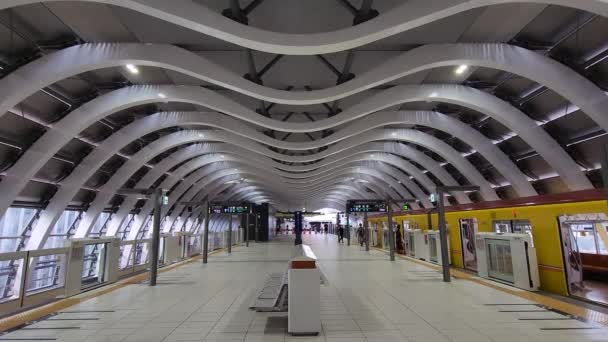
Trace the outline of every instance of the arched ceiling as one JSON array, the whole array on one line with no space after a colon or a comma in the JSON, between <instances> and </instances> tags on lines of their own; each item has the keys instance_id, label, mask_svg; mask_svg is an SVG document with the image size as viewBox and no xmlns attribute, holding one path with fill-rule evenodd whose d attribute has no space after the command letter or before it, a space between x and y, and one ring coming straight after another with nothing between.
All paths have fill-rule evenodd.
<instances>
[{"instance_id":1,"label":"arched ceiling","mask_svg":"<svg viewBox=\"0 0 608 342\"><path fill-rule=\"evenodd\" d=\"M117 194L120 187L162 187L170 190L170 204L163 208L169 228L185 210L180 202L215 199L264 201L281 210L329 207L342 210L346 200L354 198L417 198L416 207L431 208L428 196L439 185L480 185L478 193L452 193L450 205L589 189L600 186L601 145L606 144L608 67L608 0L460 0L438 1L414 0L215 0L175 1L153 0L86 0L62 1L6 0L0 3L0 116L0 216L11 206L36 206L42 209L25 248L41 248L66 208L80 208L85 213L73 235L87 237L103 211L114 212L106 234L115 235L130 213L134 214L130 233L134 238L145 224L153 203Z\"/></svg>"}]
</instances>

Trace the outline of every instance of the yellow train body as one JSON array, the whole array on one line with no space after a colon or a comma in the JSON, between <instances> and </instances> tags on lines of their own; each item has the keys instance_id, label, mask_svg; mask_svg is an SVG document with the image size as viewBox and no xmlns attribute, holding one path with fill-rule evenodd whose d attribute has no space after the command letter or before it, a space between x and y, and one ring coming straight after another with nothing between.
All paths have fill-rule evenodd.
<instances>
[{"instance_id":1,"label":"yellow train body","mask_svg":"<svg viewBox=\"0 0 608 342\"><path fill-rule=\"evenodd\" d=\"M506 208L487 209L446 212L446 219L449 235L452 266L463 268L463 255L459 223L461 219L477 219L478 232L493 232L493 222L497 220L529 220L532 227L532 233L537 253L540 277L541 289L550 292L562 295L568 295L565 271L561 245L558 216L591 213L608 213L607 201L594 201L525 206ZM411 226L417 226L424 231L428 229L428 219L427 214L399 214L394 215L394 222L398 224L403 228L402 221L409 221ZM387 216L369 217L370 225L375 224L382 228L382 223L386 222ZM433 230L438 228L438 215L434 212L431 216ZM378 241L382 241L381 229L378 229Z\"/></svg>"}]
</instances>

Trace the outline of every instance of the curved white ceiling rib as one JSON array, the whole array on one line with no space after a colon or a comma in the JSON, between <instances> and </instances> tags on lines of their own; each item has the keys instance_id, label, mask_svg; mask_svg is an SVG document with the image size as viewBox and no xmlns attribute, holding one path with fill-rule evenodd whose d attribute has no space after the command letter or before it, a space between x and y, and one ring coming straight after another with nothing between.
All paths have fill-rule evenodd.
<instances>
[{"instance_id":1,"label":"curved white ceiling rib","mask_svg":"<svg viewBox=\"0 0 608 342\"><path fill-rule=\"evenodd\" d=\"M412 0L387 12L376 18L355 26L330 32L310 34L292 34L278 33L240 24L224 17L218 13L191 1L141 0L77 0L75 1L104 3L127 8L231 43L256 50L279 54L296 55L315 55L342 51L365 45L390 36L416 28L465 11L490 5L526 2L557 5L576 8L608 17L608 0L444 0L440 1ZM0 9L41 2L40 0L4 0L0 5ZM42 2L51 2L60 0L44 0Z\"/></svg>"},{"instance_id":2,"label":"curved white ceiling rib","mask_svg":"<svg viewBox=\"0 0 608 342\"><path fill-rule=\"evenodd\" d=\"M138 182L135 186L137 188L148 188L159 178L164 174L177 165L192 158L200 156L207 153L219 153L223 151L239 155L247 155L247 150L226 144L222 144L205 143L190 146L168 156L163 159ZM447 172L429 157L421 152L406 145L391 143L372 143L368 145L377 145L375 149L371 146L361 149L361 151L351 151L353 157L337 155L327 159L320 163L319 167L347 159L354 161L365 159L355 154L367 153L376 151L384 151L385 148L394 153L415 161L425 167L439 179L444 185L456 185L457 183ZM116 234L119 228L137 201L135 197L129 196L124 199L118 210L114 215L108 226L107 234L112 236ZM456 193L455 196L459 203L468 203L471 201L467 197L460 193ZM76 237L86 237L87 231L77 230ZM388 153L381 153L388 158L402 160L402 158L396 158ZM275 163L283 167L296 169L292 171L299 171L294 167ZM231 179L225 181L238 180L238 176ZM51 200L55 201L58 195ZM378 157L384 158L380 154ZM389 197L396 198L394 195ZM379 194L385 194L383 191Z\"/></svg>"},{"instance_id":3,"label":"curved white ceiling rib","mask_svg":"<svg viewBox=\"0 0 608 342\"><path fill-rule=\"evenodd\" d=\"M210 170L214 172L223 168L226 163L216 164L222 160L218 154L195 158L183 165L166 178L160 186L163 188L172 188L180 181L182 177L196 170L205 165L216 162L213 167L209 167L203 170L196 171L194 175L188 176L188 179L180 183L177 188L171 192L171 201L168 208L191 186L196 178L206 174ZM94 224L96 219L103 209L105 204L110 199L114 192L110 190L106 192L102 197L99 193L96 199L92 204L84 219L80 224L77 230L77 236L86 236ZM124 218L132 207L132 204L127 205L123 203L121 210L116 214L113 220L117 221L115 226L109 227L108 231L108 235L114 235ZM141 228L143 221L146 216L144 214L135 221L133 226L137 229ZM141 210L141 213L149 212L152 208L153 203L147 202ZM234 172L239 175L243 171L249 170L249 166L239 166L239 171ZM116 180L113 183L123 183L127 180L123 177L122 179ZM264 185L272 184L271 179L266 179ZM166 139L169 141L175 141L175 136ZM228 166L227 170L233 170L234 166ZM60 215L60 211L55 213L55 216ZM204 186L208 186L207 182Z\"/></svg>"},{"instance_id":4,"label":"curved white ceiling rib","mask_svg":"<svg viewBox=\"0 0 608 342\"><path fill-rule=\"evenodd\" d=\"M32 239L32 244L40 244L45 239L45 235L39 232L48 231L53 226L69 202L81 187L103 163L134 138L140 135L133 135L132 124L111 137L85 159L64 181L58 192L54 196L36 224L34 231L42 240ZM116 191L134 172L155 156L177 145L200 140L199 132L190 132L186 134L182 133L172 134L155 141L139 152L122 167L117 171L118 178L113 178L100 189L100 193L105 193L105 196L98 193L91 206L98 210L91 210L83 219L76 232L76 237L85 237L88 233L97 219L98 214ZM385 161L403 169L419 177L421 182L426 185L427 191L433 191L434 186L428 178L414 167L399 159L387 157L374 160ZM191 157L196 153L221 152L221 148L207 144L196 150L191 148L179 153L180 157L169 159L176 162L185 158ZM153 177L165 172L171 165L161 162L158 169L149 173L150 177L144 177L140 182L145 188L153 183ZM210 162L235 161L230 155L213 154L208 156L196 158L197 160L206 159ZM265 162L259 162L249 159L245 153L239 157L243 160L263 168L268 165L278 166L282 165L269 159ZM411 181L405 174L401 176L406 187L412 189L418 197L424 197L417 185ZM145 118L136 126L142 128L155 127L154 122L156 122L154 115ZM266 171L285 177L291 176L288 173L271 168ZM114 232L122 221L116 219L117 223L109 227L108 232ZM332 171L320 169L309 176L315 176ZM120 139L125 141L119 143Z\"/></svg>"},{"instance_id":5,"label":"curved white ceiling rib","mask_svg":"<svg viewBox=\"0 0 608 342\"><path fill-rule=\"evenodd\" d=\"M397 56L349 81L333 87L309 91L287 91L268 88L246 80L242 76L214 64L200 56L170 45L122 44L86 44L61 50L25 65L0 80L0 116L43 87L84 72L111 66L122 66L128 63L156 66L181 72L190 76L269 102L297 105L319 104L334 101L420 71L445 66L466 64L485 67L507 71L540 83L557 92L580 108L604 129L608 128L607 120L601 116L601 105L606 103L605 93L590 81L568 67L551 59L526 49L506 44L439 44L422 46ZM209 101L224 98L208 90L214 97L209 96Z\"/></svg>"},{"instance_id":6,"label":"curved white ceiling rib","mask_svg":"<svg viewBox=\"0 0 608 342\"><path fill-rule=\"evenodd\" d=\"M223 166L217 163L198 170L188 176L188 180L181 183L177 188L173 190L170 196L170 202L168 206L163 208L163 217L170 206L174 205L177 200L186 190L192 186L196 190L191 192L194 194L220 179L233 174L247 174L249 178L265 178L260 175L259 170L250 171L250 168L246 166L239 166L239 171L235 171L234 167L223 168ZM386 183L398 191L399 195L404 198L410 198L409 193L403 187L399 187L397 182L378 171L364 168L361 168L360 172ZM143 226L146 218L152 210L153 202L148 200L135 219L131 229L129 239L134 239ZM272 179L264 179L264 183L267 187L268 182L272 183ZM318 185L322 188L332 184ZM170 188L170 183L165 185ZM165 184L160 186L164 188Z\"/></svg>"},{"instance_id":7,"label":"curved white ceiling rib","mask_svg":"<svg viewBox=\"0 0 608 342\"><path fill-rule=\"evenodd\" d=\"M116 96L116 92L112 92L88 103L77 109L56 124L39 139L26 152L6 174L5 179L12 179L0 183L0 188L5 195L0 199L0 211L4 212L27 183L32 176L44 165L49 158L81 131L85 127L117 110L128 106L127 101ZM295 147L291 144L272 139L256 131L235 123L234 119L214 113L207 113L204 118L198 118L199 115L192 113L182 113L181 123L191 122L195 124L206 122L213 126L221 126L228 129L237 125L242 127L250 138L256 138L263 142L275 145L282 148ZM103 156L109 156L111 151L120 149L119 145L128 143L132 137L135 129L129 126L123 139L117 139L109 142L107 148L102 148L94 157L99 158ZM141 133L159 126L162 122L171 123L169 114L165 114L165 118L154 126L149 125L142 127L137 127ZM528 184L520 174L520 181L517 174L507 178L515 184ZM487 160L495 160L497 155L487 155ZM100 163L99 159L90 159L89 163ZM399 136L387 138L394 140L402 139L401 134ZM239 139L234 138L226 139L228 143ZM463 124L459 126L466 130L468 126ZM86 169L89 165L85 164L85 169L90 173L92 169ZM251 143L247 141L241 146L247 146ZM366 135L371 138L372 131ZM317 154L319 159L324 156ZM363 129L370 128L363 125ZM122 91L117 91L123 95ZM211 132L207 135L215 133Z\"/></svg>"},{"instance_id":8,"label":"curved white ceiling rib","mask_svg":"<svg viewBox=\"0 0 608 342\"><path fill-rule=\"evenodd\" d=\"M194 145L170 155L164 159L158 164L139 181L136 187L148 187L156 181L159 177L170 169L186 160L199 156L205 153L217 153L226 150L227 153L235 153L235 149L238 155L240 150L228 145L222 147L221 144L207 144ZM137 199L130 197L125 198L118 211L114 216L108 228L108 235L115 235L124 219L131 210ZM420 152L404 145L399 145L396 150L404 151L406 157L413 157L414 160L426 163L425 158L421 158L415 154L411 156L407 153L419 153L430 160ZM80 226L76 233L76 237L85 237L95 220L91 220L88 224L84 224ZM464 197L460 203L469 203L468 198ZM386 158L402 159L392 157L387 154ZM54 197L51 201L56 201L58 197ZM87 216L92 217L96 216L95 213ZM397 198L397 196L392 195L388 197ZM56 206L49 204L49 208ZM398 165L396 161L394 165ZM367 184L371 187L371 183Z\"/></svg>"}]
</instances>

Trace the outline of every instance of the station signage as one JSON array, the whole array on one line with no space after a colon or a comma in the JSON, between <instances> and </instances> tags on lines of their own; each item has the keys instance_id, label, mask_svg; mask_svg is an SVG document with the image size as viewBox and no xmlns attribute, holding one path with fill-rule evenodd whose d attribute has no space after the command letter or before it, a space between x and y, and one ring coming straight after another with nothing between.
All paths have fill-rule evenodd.
<instances>
[{"instance_id":1,"label":"station signage","mask_svg":"<svg viewBox=\"0 0 608 342\"><path fill-rule=\"evenodd\" d=\"M232 203L234 202L209 202L209 214L244 214L251 213L251 204L246 202Z\"/></svg>"},{"instance_id":2,"label":"station signage","mask_svg":"<svg viewBox=\"0 0 608 342\"><path fill-rule=\"evenodd\" d=\"M412 210L411 205L408 203L404 203L402 207L403 212L404 211L408 211Z\"/></svg>"},{"instance_id":3,"label":"station signage","mask_svg":"<svg viewBox=\"0 0 608 342\"><path fill-rule=\"evenodd\" d=\"M387 206L387 201L383 200L347 200L346 212L351 213L362 213L383 212L387 212L388 204Z\"/></svg>"}]
</instances>

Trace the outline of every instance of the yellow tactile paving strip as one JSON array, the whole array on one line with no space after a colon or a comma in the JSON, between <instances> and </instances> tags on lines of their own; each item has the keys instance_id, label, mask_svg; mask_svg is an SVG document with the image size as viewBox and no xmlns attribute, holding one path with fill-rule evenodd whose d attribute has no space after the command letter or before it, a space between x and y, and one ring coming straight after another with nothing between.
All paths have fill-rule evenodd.
<instances>
[{"instance_id":1,"label":"yellow tactile paving strip","mask_svg":"<svg viewBox=\"0 0 608 342\"><path fill-rule=\"evenodd\" d=\"M98 297L126 286L140 283L148 279L148 272L144 272L124 279L112 284L107 285L95 290L73 297L63 299L10 316L0 320L0 333L40 319L44 317L90 299ZM176 268L202 259L201 255L159 269L159 273L170 271ZM211 255L223 251L223 249L219 249L209 253Z\"/></svg>"},{"instance_id":2,"label":"yellow tactile paving strip","mask_svg":"<svg viewBox=\"0 0 608 342\"><path fill-rule=\"evenodd\" d=\"M518 297L532 301L549 308L591 321L599 323L608 326L608 314L603 313L585 308L585 307L562 301L561 300L534 292L518 290L511 290L502 286L494 285L490 282L478 278L459 269L451 268L451 275L456 278L465 279L491 288L500 291L505 292ZM415 259L403 255L395 254L400 258L437 270L441 270L441 266L433 265L426 262ZM389 253L383 249L375 248L385 253Z\"/></svg>"}]
</instances>

